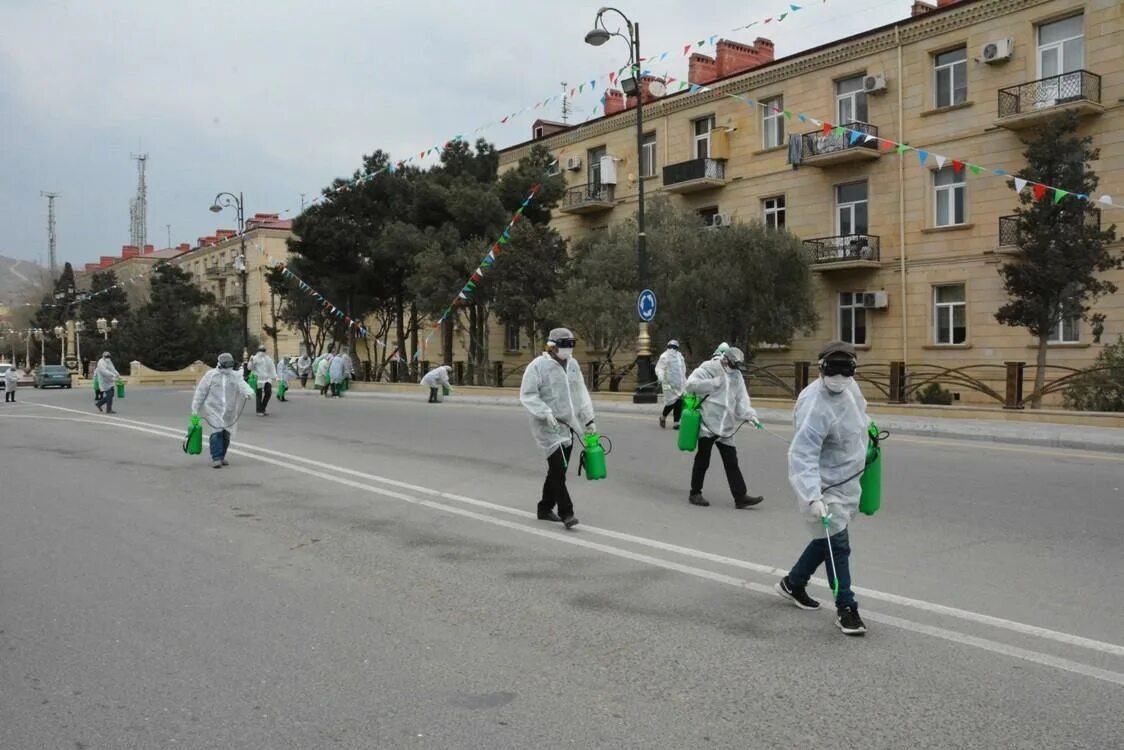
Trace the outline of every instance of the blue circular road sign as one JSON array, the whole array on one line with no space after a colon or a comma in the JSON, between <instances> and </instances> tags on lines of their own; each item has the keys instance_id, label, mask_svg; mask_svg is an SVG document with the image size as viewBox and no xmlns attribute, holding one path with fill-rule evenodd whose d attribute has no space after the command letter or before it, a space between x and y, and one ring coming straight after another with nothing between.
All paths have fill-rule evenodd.
<instances>
[{"instance_id":1,"label":"blue circular road sign","mask_svg":"<svg viewBox=\"0 0 1124 750\"><path fill-rule=\"evenodd\" d=\"M655 293L649 289L645 289L639 295L637 299L637 309L640 319L645 322L650 322L654 319L657 308L657 301Z\"/></svg>"}]
</instances>

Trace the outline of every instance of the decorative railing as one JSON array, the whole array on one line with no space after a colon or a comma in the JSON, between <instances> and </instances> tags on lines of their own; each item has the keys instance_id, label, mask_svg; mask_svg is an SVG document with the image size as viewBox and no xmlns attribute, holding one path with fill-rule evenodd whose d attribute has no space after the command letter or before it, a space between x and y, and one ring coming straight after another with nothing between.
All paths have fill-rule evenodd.
<instances>
[{"instance_id":1,"label":"decorative railing","mask_svg":"<svg viewBox=\"0 0 1124 750\"><path fill-rule=\"evenodd\" d=\"M860 122L851 122L842 126L847 129L838 134L834 129L826 133L820 130L802 134L801 139L801 147L802 159L806 160L814 157L843 152L852 149L865 149L877 151L878 147L878 140L867 141L866 136L878 136L878 128L871 124Z\"/></svg>"},{"instance_id":2,"label":"decorative railing","mask_svg":"<svg viewBox=\"0 0 1124 750\"><path fill-rule=\"evenodd\" d=\"M1013 247L1019 245L1020 237L1018 215L1009 215L998 218L998 246L1003 247ZM1085 214L1087 224L1099 229L1101 225L1101 209L1095 209L1090 213Z\"/></svg>"},{"instance_id":3,"label":"decorative railing","mask_svg":"<svg viewBox=\"0 0 1124 750\"><path fill-rule=\"evenodd\" d=\"M1086 100L1098 103L1101 101L1101 77L1086 70L1078 70L998 90L998 114L1000 118L1020 115L1037 110L1061 105L1074 101Z\"/></svg>"},{"instance_id":4,"label":"decorative railing","mask_svg":"<svg viewBox=\"0 0 1124 750\"><path fill-rule=\"evenodd\" d=\"M562 199L562 209L568 209L577 208L592 203L608 203L614 201L614 186L602 184L587 184L567 189Z\"/></svg>"},{"instance_id":5,"label":"decorative railing","mask_svg":"<svg viewBox=\"0 0 1124 750\"><path fill-rule=\"evenodd\" d=\"M811 253L811 260L813 264L824 264L858 260L863 261L880 261L880 236L866 234L842 235L804 240L803 245Z\"/></svg>"}]
</instances>

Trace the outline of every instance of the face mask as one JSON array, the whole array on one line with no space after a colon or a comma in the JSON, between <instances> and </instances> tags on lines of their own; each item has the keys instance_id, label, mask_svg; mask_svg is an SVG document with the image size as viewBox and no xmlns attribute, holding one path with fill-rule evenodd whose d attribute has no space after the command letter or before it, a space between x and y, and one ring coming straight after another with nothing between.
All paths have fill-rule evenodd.
<instances>
[{"instance_id":1,"label":"face mask","mask_svg":"<svg viewBox=\"0 0 1124 750\"><path fill-rule=\"evenodd\" d=\"M846 390L851 379L843 375L830 375L823 378L825 386L830 393L839 394Z\"/></svg>"},{"instance_id":2,"label":"face mask","mask_svg":"<svg viewBox=\"0 0 1124 750\"><path fill-rule=\"evenodd\" d=\"M559 359L564 361L569 359L573 353L573 348L571 347L569 348L558 348L556 351L557 356Z\"/></svg>"}]
</instances>

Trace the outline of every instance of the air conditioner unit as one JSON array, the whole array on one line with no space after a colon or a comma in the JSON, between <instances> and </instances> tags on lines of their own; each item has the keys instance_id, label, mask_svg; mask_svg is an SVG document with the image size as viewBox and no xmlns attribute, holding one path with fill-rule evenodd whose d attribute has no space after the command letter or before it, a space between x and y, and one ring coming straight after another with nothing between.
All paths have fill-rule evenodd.
<instances>
[{"instance_id":1,"label":"air conditioner unit","mask_svg":"<svg viewBox=\"0 0 1124 750\"><path fill-rule=\"evenodd\" d=\"M731 215L727 213L718 213L711 216L710 227L715 228L720 228L729 227L731 224Z\"/></svg>"},{"instance_id":2,"label":"air conditioner unit","mask_svg":"<svg viewBox=\"0 0 1124 750\"><path fill-rule=\"evenodd\" d=\"M1013 54L1014 42L1013 38L1006 38L987 43L984 45L981 51L981 60L986 63L992 64L1009 60Z\"/></svg>"},{"instance_id":3,"label":"air conditioner unit","mask_svg":"<svg viewBox=\"0 0 1124 750\"><path fill-rule=\"evenodd\" d=\"M600 169L600 180L603 185L616 185L618 181L617 176L617 171L616 160L611 156L602 156L599 163Z\"/></svg>"},{"instance_id":4,"label":"air conditioner unit","mask_svg":"<svg viewBox=\"0 0 1124 750\"><path fill-rule=\"evenodd\" d=\"M863 77L863 91L868 94L884 93L887 89L887 83L884 75L868 75Z\"/></svg>"},{"instance_id":5,"label":"air conditioner unit","mask_svg":"<svg viewBox=\"0 0 1124 750\"><path fill-rule=\"evenodd\" d=\"M888 293L885 291L874 291L872 292L863 292L861 297L862 307L869 309L886 309L888 306Z\"/></svg>"},{"instance_id":6,"label":"air conditioner unit","mask_svg":"<svg viewBox=\"0 0 1124 750\"><path fill-rule=\"evenodd\" d=\"M569 156L566 160L566 169L569 171L579 171L582 167L582 160L580 156Z\"/></svg>"}]
</instances>

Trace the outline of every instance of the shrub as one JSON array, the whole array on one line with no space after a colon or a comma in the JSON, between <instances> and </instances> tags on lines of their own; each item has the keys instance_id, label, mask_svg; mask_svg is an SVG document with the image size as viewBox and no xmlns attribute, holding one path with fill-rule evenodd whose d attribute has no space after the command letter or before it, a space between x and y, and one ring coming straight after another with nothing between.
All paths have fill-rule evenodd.
<instances>
[{"instance_id":1,"label":"shrub","mask_svg":"<svg viewBox=\"0 0 1124 750\"><path fill-rule=\"evenodd\" d=\"M942 388L937 382L931 382L923 389L917 393L917 399L921 404L938 405L951 405L953 401L953 395L949 390Z\"/></svg>"},{"instance_id":2,"label":"shrub","mask_svg":"<svg viewBox=\"0 0 1124 750\"><path fill-rule=\"evenodd\" d=\"M1068 408L1086 411L1095 411L1118 412L1124 411L1124 336L1120 336L1116 343L1105 346L1098 356L1089 370L1076 377L1063 393L1065 404Z\"/></svg>"}]
</instances>

